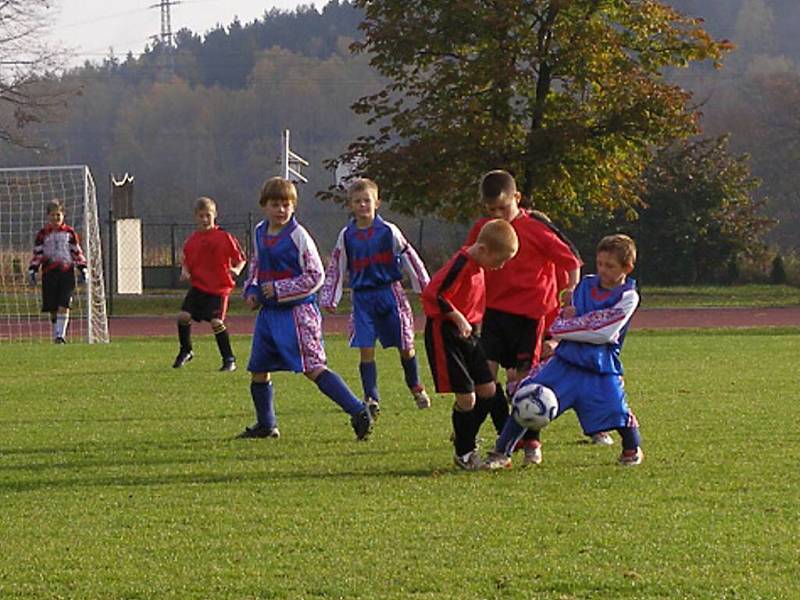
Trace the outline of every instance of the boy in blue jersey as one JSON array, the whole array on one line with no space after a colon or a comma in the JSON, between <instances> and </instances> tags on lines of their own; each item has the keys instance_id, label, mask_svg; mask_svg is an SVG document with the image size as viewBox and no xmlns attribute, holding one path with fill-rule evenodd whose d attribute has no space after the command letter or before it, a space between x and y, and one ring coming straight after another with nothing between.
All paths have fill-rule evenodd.
<instances>
[{"instance_id":1,"label":"boy in blue jersey","mask_svg":"<svg viewBox=\"0 0 800 600\"><path fill-rule=\"evenodd\" d=\"M376 183L368 179L357 179L348 190L349 203L354 216L340 233L332 253L321 295L321 306L328 312L334 312L341 298L345 270L348 274L352 295L351 333L350 346L360 350L360 363L359 368L365 400L370 406L374 415L378 415L380 398L377 383L377 369L375 361L375 344L378 339L384 348L398 347L406 383L420 409L430 407L430 399L420 381L418 365L414 345L414 318L412 310L402 286L403 270L407 273L413 290L419 294L430 279L422 261L396 225L383 220L377 213L380 203L379 191Z\"/></svg>"},{"instance_id":2,"label":"boy in blue jersey","mask_svg":"<svg viewBox=\"0 0 800 600\"><path fill-rule=\"evenodd\" d=\"M301 372L316 384L320 390L350 415L352 426L358 440L366 440L373 429L373 420L367 405L354 395L338 374L328 369L322 338L321 316L316 303L316 293L323 283L323 266L313 238L294 218L297 201L297 192L293 182L274 176L263 184L259 202L266 218L255 227L253 256L250 263L249 276L245 284L245 300L252 309L260 308L255 324L248 369L251 373L251 394L258 422L239 434L239 438L276 438L280 436L275 413L270 372L277 371Z\"/></svg>"},{"instance_id":3,"label":"boy in blue jersey","mask_svg":"<svg viewBox=\"0 0 800 600\"><path fill-rule=\"evenodd\" d=\"M572 306L564 308L551 327L553 337L560 340L553 357L538 371L528 376L519 387L534 381L555 391L559 404L558 415L571 408L575 411L585 434L590 436L599 432L615 430L621 434L623 449L618 462L625 466L639 465L643 459L638 423L627 404L620 353L631 318L640 303L635 281L628 276L635 264L636 246L628 235L618 234L603 238L597 248L597 274L584 277L572 295ZM513 418L507 420L493 450L484 463L484 467L491 470L510 468L513 447L526 431Z\"/></svg>"}]
</instances>

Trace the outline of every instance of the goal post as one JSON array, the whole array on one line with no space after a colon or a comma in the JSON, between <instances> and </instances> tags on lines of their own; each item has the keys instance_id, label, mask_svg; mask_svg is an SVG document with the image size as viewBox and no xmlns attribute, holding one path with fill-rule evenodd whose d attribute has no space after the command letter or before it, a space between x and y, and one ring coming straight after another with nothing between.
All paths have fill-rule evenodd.
<instances>
[{"instance_id":1,"label":"goal post","mask_svg":"<svg viewBox=\"0 0 800 600\"><path fill-rule=\"evenodd\" d=\"M54 199L62 200L65 208L65 223L72 226L78 234L87 262L86 283L77 285L73 296L68 333L69 341L84 341L90 343L105 343L109 341L103 262L95 184L88 167L81 165L63 166L12 168L0 168L0 342L51 340L50 314L41 312L41 276L36 287L29 287L27 273L36 234L47 222L47 204Z\"/></svg>"}]
</instances>

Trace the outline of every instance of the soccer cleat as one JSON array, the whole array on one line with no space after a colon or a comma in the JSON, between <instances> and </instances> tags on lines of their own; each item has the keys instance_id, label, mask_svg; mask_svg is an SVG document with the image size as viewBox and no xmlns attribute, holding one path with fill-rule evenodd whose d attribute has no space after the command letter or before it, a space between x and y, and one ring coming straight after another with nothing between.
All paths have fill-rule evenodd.
<instances>
[{"instance_id":1,"label":"soccer cleat","mask_svg":"<svg viewBox=\"0 0 800 600\"><path fill-rule=\"evenodd\" d=\"M235 359L231 357L232 358L227 358L223 360L222 366L220 367L219 371L224 372L234 372L237 368L235 361Z\"/></svg>"},{"instance_id":2,"label":"soccer cleat","mask_svg":"<svg viewBox=\"0 0 800 600\"><path fill-rule=\"evenodd\" d=\"M483 469L483 463L480 458L476 449L462 456L456 455L454 457L454 464L461 469L467 471L477 471Z\"/></svg>"},{"instance_id":3,"label":"soccer cleat","mask_svg":"<svg viewBox=\"0 0 800 600\"><path fill-rule=\"evenodd\" d=\"M537 440L529 440L523 448L524 453L523 466L532 465L538 465L542 463L543 457L542 458L541 442Z\"/></svg>"},{"instance_id":4,"label":"soccer cleat","mask_svg":"<svg viewBox=\"0 0 800 600\"><path fill-rule=\"evenodd\" d=\"M351 424L356 436L357 440L362 441L367 440L373 428L373 420L371 408L369 406L355 415L351 416Z\"/></svg>"},{"instance_id":5,"label":"soccer cleat","mask_svg":"<svg viewBox=\"0 0 800 600\"><path fill-rule=\"evenodd\" d=\"M241 433L236 436L239 439L273 438L277 439L280 437L280 433L277 427L268 427L257 423L254 425L246 428Z\"/></svg>"},{"instance_id":6,"label":"soccer cleat","mask_svg":"<svg viewBox=\"0 0 800 600\"><path fill-rule=\"evenodd\" d=\"M608 432L601 432L594 434L591 438L591 443L596 445L609 446L614 445L614 440Z\"/></svg>"},{"instance_id":7,"label":"soccer cleat","mask_svg":"<svg viewBox=\"0 0 800 600\"><path fill-rule=\"evenodd\" d=\"M369 410L370 415L373 421L377 420L381 412L379 401L372 398L368 398L365 402Z\"/></svg>"},{"instance_id":8,"label":"soccer cleat","mask_svg":"<svg viewBox=\"0 0 800 600\"><path fill-rule=\"evenodd\" d=\"M505 455L505 454L494 451L489 452L483 462L483 469L492 471L508 469L512 469L512 461L511 457Z\"/></svg>"},{"instance_id":9,"label":"soccer cleat","mask_svg":"<svg viewBox=\"0 0 800 600\"><path fill-rule=\"evenodd\" d=\"M181 350L178 354L172 366L172 367L177 369L182 367L193 359L193 353L190 351L185 351Z\"/></svg>"},{"instance_id":10,"label":"soccer cleat","mask_svg":"<svg viewBox=\"0 0 800 600\"><path fill-rule=\"evenodd\" d=\"M420 391L413 392L413 396L418 409L426 409L431 406L431 402L430 398L424 389L418 390Z\"/></svg>"},{"instance_id":11,"label":"soccer cleat","mask_svg":"<svg viewBox=\"0 0 800 600\"><path fill-rule=\"evenodd\" d=\"M54 339L54 343L58 345L62 344L66 344L66 342L65 338L61 337L57 337Z\"/></svg>"},{"instance_id":12,"label":"soccer cleat","mask_svg":"<svg viewBox=\"0 0 800 600\"><path fill-rule=\"evenodd\" d=\"M640 447L633 450L623 450L619 458L619 464L622 466L635 466L641 464L643 460L643 453Z\"/></svg>"}]
</instances>

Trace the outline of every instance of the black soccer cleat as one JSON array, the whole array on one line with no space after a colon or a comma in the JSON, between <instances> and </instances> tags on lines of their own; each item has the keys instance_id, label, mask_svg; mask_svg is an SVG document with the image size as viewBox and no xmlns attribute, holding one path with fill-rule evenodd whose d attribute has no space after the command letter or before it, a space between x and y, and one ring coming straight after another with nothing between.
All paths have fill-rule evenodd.
<instances>
[{"instance_id":1,"label":"black soccer cleat","mask_svg":"<svg viewBox=\"0 0 800 600\"><path fill-rule=\"evenodd\" d=\"M351 424L356 435L357 440L362 441L366 441L372 432L374 421L370 409L367 407L357 414L351 417Z\"/></svg>"},{"instance_id":2,"label":"black soccer cleat","mask_svg":"<svg viewBox=\"0 0 800 600\"><path fill-rule=\"evenodd\" d=\"M187 363L193 359L193 355L192 351L185 351L181 350L178 354L172 366L175 369L183 367Z\"/></svg>"},{"instance_id":3,"label":"black soccer cleat","mask_svg":"<svg viewBox=\"0 0 800 600\"><path fill-rule=\"evenodd\" d=\"M61 337L57 337L54 339L54 343L58 345L62 344L66 344L66 342L65 338Z\"/></svg>"},{"instance_id":4,"label":"black soccer cleat","mask_svg":"<svg viewBox=\"0 0 800 600\"><path fill-rule=\"evenodd\" d=\"M220 367L219 371L224 372L232 372L236 370L237 366L233 357L231 357L223 360L222 366Z\"/></svg>"},{"instance_id":5,"label":"black soccer cleat","mask_svg":"<svg viewBox=\"0 0 800 600\"><path fill-rule=\"evenodd\" d=\"M269 427L256 423L255 425L247 427L240 433L235 438L242 439L276 438L280 438L280 433L277 427Z\"/></svg>"}]
</instances>

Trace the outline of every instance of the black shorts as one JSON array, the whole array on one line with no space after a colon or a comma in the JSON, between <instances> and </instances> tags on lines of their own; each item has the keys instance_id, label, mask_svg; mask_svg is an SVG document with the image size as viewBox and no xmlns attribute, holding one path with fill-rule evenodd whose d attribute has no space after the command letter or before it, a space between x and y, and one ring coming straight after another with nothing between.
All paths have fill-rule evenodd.
<instances>
[{"instance_id":1,"label":"black shorts","mask_svg":"<svg viewBox=\"0 0 800 600\"><path fill-rule=\"evenodd\" d=\"M228 296L223 296L206 293L196 288L192 287L188 292L181 307L182 311L189 313L194 321L210 321L214 319L224 320L226 314L228 302Z\"/></svg>"},{"instance_id":2,"label":"black shorts","mask_svg":"<svg viewBox=\"0 0 800 600\"><path fill-rule=\"evenodd\" d=\"M64 308L70 308L73 294L75 287L75 277L74 270L62 271L58 269L45 271L42 277L42 312L52 313L57 311L59 307Z\"/></svg>"},{"instance_id":3,"label":"black shorts","mask_svg":"<svg viewBox=\"0 0 800 600\"><path fill-rule=\"evenodd\" d=\"M483 321L481 339L487 358L492 361L496 362L506 369L513 368L526 372L530 369L541 342L540 321L535 319L492 309L487 309Z\"/></svg>"},{"instance_id":4,"label":"black shorts","mask_svg":"<svg viewBox=\"0 0 800 600\"><path fill-rule=\"evenodd\" d=\"M475 386L494 382L478 335L474 335L466 339L460 336L455 325L450 320L429 319L426 323L425 332L425 343L428 359L435 385L435 390L439 393L474 393Z\"/></svg>"}]
</instances>

